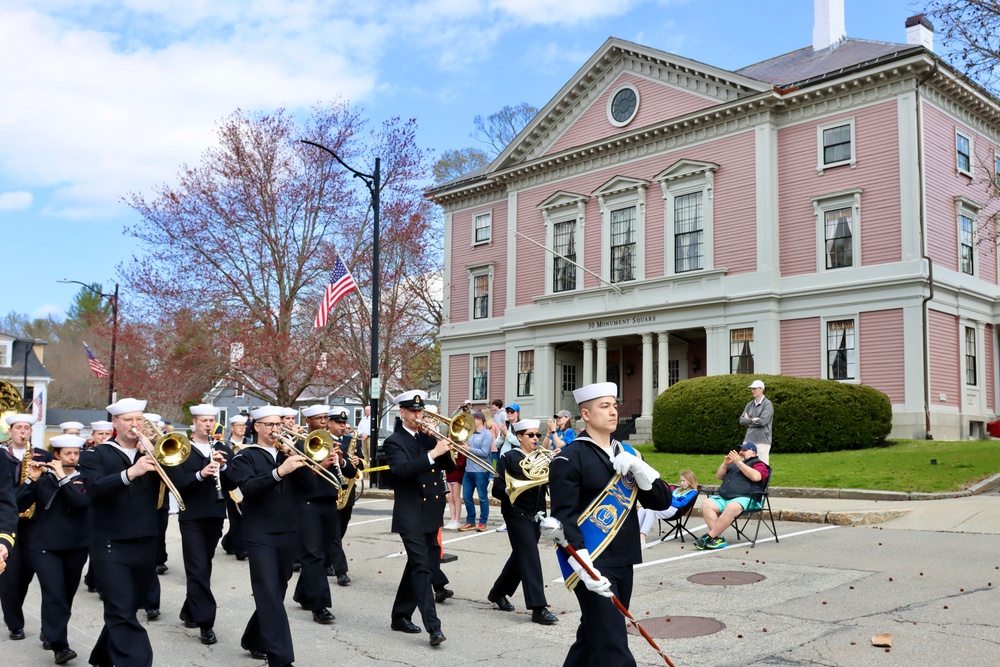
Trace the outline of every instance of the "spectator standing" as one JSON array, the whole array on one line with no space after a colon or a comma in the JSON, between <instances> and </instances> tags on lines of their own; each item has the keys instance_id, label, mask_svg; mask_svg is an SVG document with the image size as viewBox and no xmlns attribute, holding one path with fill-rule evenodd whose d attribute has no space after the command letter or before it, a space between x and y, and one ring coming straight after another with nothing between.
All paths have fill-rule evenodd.
<instances>
[{"instance_id":1,"label":"spectator standing","mask_svg":"<svg viewBox=\"0 0 1000 667\"><path fill-rule=\"evenodd\" d=\"M371 406L367 404L364 408L364 415L357 425L357 433L362 442L362 450L363 454L362 458L370 464L368 465L373 465L370 450L371 418Z\"/></svg>"},{"instance_id":2,"label":"spectator standing","mask_svg":"<svg viewBox=\"0 0 1000 667\"><path fill-rule=\"evenodd\" d=\"M490 471L485 469L470 458L466 463L466 469L463 481L463 495L466 507L466 523L458 529L464 531L476 530L482 532L486 531L489 515L489 497L487 491L491 475ZM471 436L466 444L471 453L482 460L488 460L492 443L490 433L485 427L485 415L481 412L477 411L473 413L476 432ZM478 495L480 510L479 520L477 525L475 506L473 499L474 492Z\"/></svg>"},{"instance_id":3,"label":"spectator standing","mask_svg":"<svg viewBox=\"0 0 1000 667\"><path fill-rule=\"evenodd\" d=\"M572 416L569 411L564 409L560 411L549 420L547 426L548 434L546 443L557 455L564 446L571 444L576 437L574 429L570 427Z\"/></svg>"},{"instance_id":4,"label":"spectator standing","mask_svg":"<svg viewBox=\"0 0 1000 667\"><path fill-rule=\"evenodd\" d=\"M756 444L758 456L764 464L769 465L769 453L772 439L773 405L771 401L764 396L765 384L760 380L754 380L748 387L751 391L753 398L746 406L744 411L740 418L740 424L748 427L743 442Z\"/></svg>"},{"instance_id":5,"label":"spectator standing","mask_svg":"<svg viewBox=\"0 0 1000 667\"><path fill-rule=\"evenodd\" d=\"M520 421L520 408L518 403L512 403L505 408L505 412L506 422L499 426L500 433L495 441L498 448L498 452L500 456L511 449L518 448L520 445L513 431L509 426Z\"/></svg>"},{"instance_id":6,"label":"spectator standing","mask_svg":"<svg viewBox=\"0 0 1000 667\"><path fill-rule=\"evenodd\" d=\"M448 530L459 530L461 523L462 486L465 472L467 459L464 455L455 453L455 466L453 470L446 472L446 478L448 493L449 523L443 527Z\"/></svg>"}]
</instances>

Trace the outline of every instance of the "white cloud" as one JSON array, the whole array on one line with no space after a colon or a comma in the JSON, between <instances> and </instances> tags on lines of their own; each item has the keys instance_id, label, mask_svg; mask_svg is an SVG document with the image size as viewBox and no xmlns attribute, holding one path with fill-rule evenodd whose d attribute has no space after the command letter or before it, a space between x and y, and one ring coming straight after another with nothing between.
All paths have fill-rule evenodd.
<instances>
[{"instance_id":1,"label":"white cloud","mask_svg":"<svg viewBox=\"0 0 1000 667\"><path fill-rule=\"evenodd\" d=\"M65 313L61 306L53 304L45 304L34 311L31 315L31 319L45 319L51 317L55 320L61 320L65 318Z\"/></svg>"},{"instance_id":2,"label":"white cloud","mask_svg":"<svg viewBox=\"0 0 1000 667\"><path fill-rule=\"evenodd\" d=\"M12 192L0 193L0 211L21 210L29 208L33 200L33 196L30 192L22 191Z\"/></svg>"},{"instance_id":3,"label":"white cloud","mask_svg":"<svg viewBox=\"0 0 1000 667\"><path fill-rule=\"evenodd\" d=\"M564 0L489 0L490 9L503 11L521 23L547 25L555 24L570 25L594 19L625 14L638 4L640 0L575 0L571 3Z\"/></svg>"}]
</instances>

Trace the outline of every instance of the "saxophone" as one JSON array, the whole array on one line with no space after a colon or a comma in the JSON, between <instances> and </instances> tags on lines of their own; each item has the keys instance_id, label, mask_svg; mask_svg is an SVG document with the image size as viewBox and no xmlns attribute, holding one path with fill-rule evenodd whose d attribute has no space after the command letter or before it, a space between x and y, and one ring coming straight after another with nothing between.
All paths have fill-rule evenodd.
<instances>
[{"instance_id":1,"label":"saxophone","mask_svg":"<svg viewBox=\"0 0 1000 667\"><path fill-rule=\"evenodd\" d=\"M346 484L338 492L336 506L338 510L344 509L353 494L355 482L360 478L361 474L359 469L353 478L346 480ZM356 429L352 429L354 433L347 449L347 457L355 450L358 434Z\"/></svg>"},{"instance_id":2,"label":"saxophone","mask_svg":"<svg viewBox=\"0 0 1000 667\"><path fill-rule=\"evenodd\" d=\"M21 462L20 479L19 483L23 484L28 477L28 472L32 466L33 456L33 449L30 442L29 442ZM32 519L36 510L36 503L33 503L28 509L18 514L18 517L24 519Z\"/></svg>"}]
</instances>

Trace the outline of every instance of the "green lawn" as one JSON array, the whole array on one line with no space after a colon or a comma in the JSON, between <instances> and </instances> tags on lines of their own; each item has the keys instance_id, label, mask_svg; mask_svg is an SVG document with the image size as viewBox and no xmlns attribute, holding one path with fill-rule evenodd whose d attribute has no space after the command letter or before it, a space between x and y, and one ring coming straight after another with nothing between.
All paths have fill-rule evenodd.
<instances>
[{"instance_id":1,"label":"green lawn","mask_svg":"<svg viewBox=\"0 0 1000 667\"><path fill-rule=\"evenodd\" d=\"M849 488L878 490L934 492L962 490L983 479L1000 472L1000 441L968 441L960 442L909 440L898 440L885 447L829 453L803 454L782 454L780 450L770 452L775 486L829 488ZM655 452L652 444L637 446L649 463L659 470L666 481L674 484L680 470L691 468L701 484L718 484L714 474L724 455L686 455ZM936 458L937 464L930 464Z\"/></svg>"}]
</instances>

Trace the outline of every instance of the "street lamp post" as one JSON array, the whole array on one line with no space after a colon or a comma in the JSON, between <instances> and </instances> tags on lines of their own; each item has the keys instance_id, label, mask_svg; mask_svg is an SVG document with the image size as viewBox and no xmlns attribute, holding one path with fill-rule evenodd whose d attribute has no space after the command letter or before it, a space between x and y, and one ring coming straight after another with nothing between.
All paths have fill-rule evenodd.
<instances>
[{"instance_id":1,"label":"street lamp post","mask_svg":"<svg viewBox=\"0 0 1000 667\"><path fill-rule=\"evenodd\" d=\"M370 420L370 437L374 447L370 449L373 458L378 446L379 430L379 400L381 393L379 370L378 318L379 312L379 227L381 178L380 169L380 158L376 157L373 174L366 174L358 171L349 166L332 150L320 144L305 139L300 142L318 148L330 154L341 165L364 183L371 195L373 208L372 292L371 299L371 367L370 402L371 411Z\"/></svg>"},{"instance_id":2,"label":"street lamp post","mask_svg":"<svg viewBox=\"0 0 1000 667\"><path fill-rule=\"evenodd\" d=\"M108 405L114 403L115 381L116 346L118 327L118 309L119 285L115 283L115 289L113 294L106 294L81 281L64 279L56 282L67 284L78 284L89 290L100 297L109 299L112 310L112 339L110 357L108 396Z\"/></svg>"}]
</instances>

